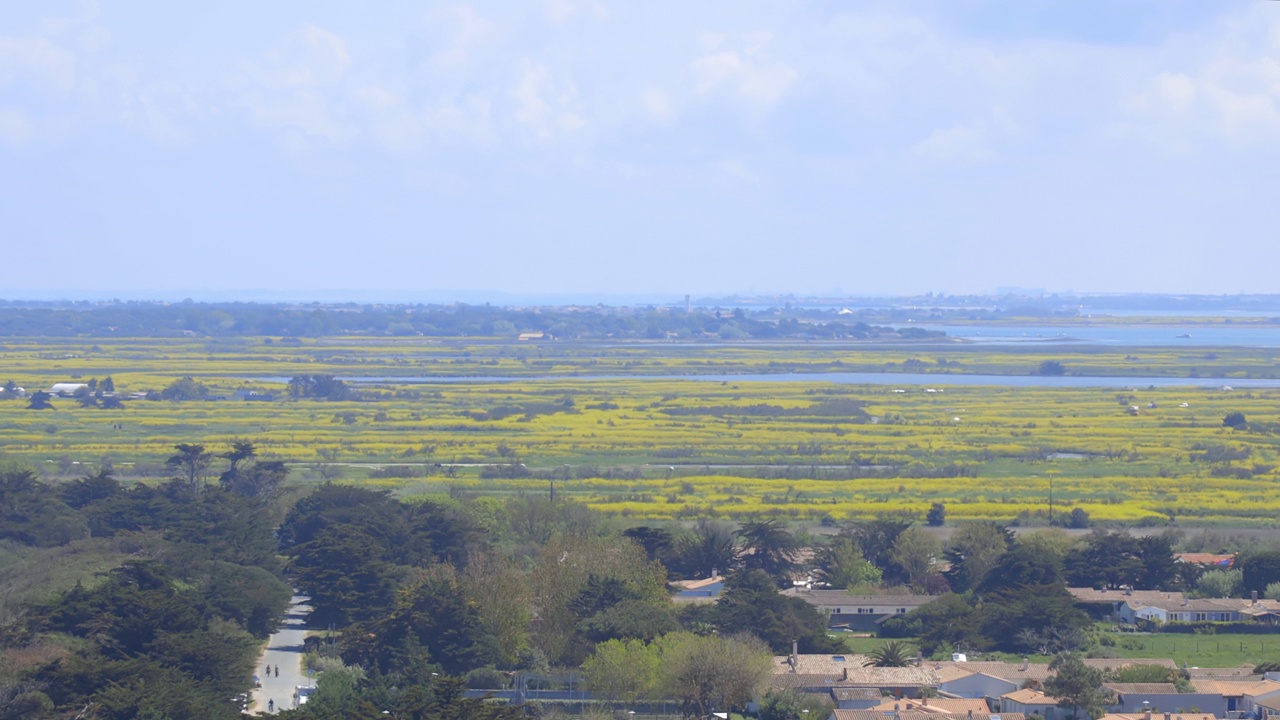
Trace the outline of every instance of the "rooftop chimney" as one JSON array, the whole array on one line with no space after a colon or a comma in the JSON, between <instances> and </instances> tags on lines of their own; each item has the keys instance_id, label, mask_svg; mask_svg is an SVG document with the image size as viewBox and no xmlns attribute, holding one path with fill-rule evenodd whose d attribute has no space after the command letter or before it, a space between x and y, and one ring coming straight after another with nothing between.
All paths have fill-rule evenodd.
<instances>
[{"instance_id":1,"label":"rooftop chimney","mask_svg":"<svg viewBox=\"0 0 1280 720\"><path fill-rule=\"evenodd\" d=\"M1151 711L1149 708L1145 710L1144 715L1144 720L1151 720Z\"/></svg>"},{"instance_id":2,"label":"rooftop chimney","mask_svg":"<svg viewBox=\"0 0 1280 720\"><path fill-rule=\"evenodd\" d=\"M970 709L967 712L967 716L968 720L972 720L973 716L973 711L974 710Z\"/></svg>"},{"instance_id":3,"label":"rooftop chimney","mask_svg":"<svg viewBox=\"0 0 1280 720\"><path fill-rule=\"evenodd\" d=\"M1022 661L1021 670L1024 671L1028 670L1029 666L1029 656L1024 655Z\"/></svg>"},{"instance_id":4,"label":"rooftop chimney","mask_svg":"<svg viewBox=\"0 0 1280 720\"><path fill-rule=\"evenodd\" d=\"M1254 589L1251 593L1251 605L1257 605L1258 601L1258 591Z\"/></svg>"},{"instance_id":5,"label":"rooftop chimney","mask_svg":"<svg viewBox=\"0 0 1280 720\"><path fill-rule=\"evenodd\" d=\"M791 666L791 672L794 673L798 672L798 640L793 638L791 655L789 659Z\"/></svg>"},{"instance_id":6,"label":"rooftop chimney","mask_svg":"<svg viewBox=\"0 0 1280 720\"><path fill-rule=\"evenodd\" d=\"M848 667L844 667L843 669L842 667L842 678L845 682L849 679L848 674Z\"/></svg>"}]
</instances>

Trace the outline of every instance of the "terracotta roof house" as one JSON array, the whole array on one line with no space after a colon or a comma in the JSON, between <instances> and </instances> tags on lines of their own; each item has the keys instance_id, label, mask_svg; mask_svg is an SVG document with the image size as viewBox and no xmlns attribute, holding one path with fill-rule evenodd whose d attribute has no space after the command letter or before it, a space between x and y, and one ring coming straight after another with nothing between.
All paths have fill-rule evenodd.
<instances>
[{"instance_id":1,"label":"terracotta roof house","mask_svg":"<svg viewBox=\"0 0 1280 720\"><path fill-rule=\"evenodd\" d=\"M1058 698L1048 696L1037 690L1028 688L1005 694L999 699L999 710L1020 713L1025 715L1036 714L1048 720L1065 720L1071 717L1071 709L1060 707Z\"/></svg>"},{"instance_id":2,"label":"terracotta roof house","mask_svg":"<svg viewBox=\"0 0 1280 720\"><path fill-rule=\"evenodd\" d=\"M924 697L916 700L887 699L869 709L882 712L913 711L939 715L966 715L971 712L975 714L990 714L990 708L985 699L948 698L932 698Z\"/></svg>"}]
</instances>

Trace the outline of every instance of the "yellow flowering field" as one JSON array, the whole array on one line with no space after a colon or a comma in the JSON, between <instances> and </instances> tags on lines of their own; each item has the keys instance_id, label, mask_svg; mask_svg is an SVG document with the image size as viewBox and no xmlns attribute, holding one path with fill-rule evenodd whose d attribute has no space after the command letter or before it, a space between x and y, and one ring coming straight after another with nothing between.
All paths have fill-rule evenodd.
<instances>
[{"instance_id":1,"label":"yellow flowering field","mask_svg":"<svg viewBox=\"0 0 1280 720\"><path fill-rule=\"evenodd\" d=\"M1174 518L1187 523L1273 524L1280 515L1276 430L1280 430L1280 389L1225 388L1236 378L1264 378L1277 372L1273 350L1020 347L1016 352L969 346L889 347L856 345L619 343L530 345L500 339L344 338L299 341L99 338L64 341L9 339L0 344L0 382L12 380L30 391L110 376L121 396L162 389L180 377L192 377L220 401L126 400L124 409L85 408L71 398L57 398L51 410L29 410L21 399L0 400L0 455L54 475L71 475L109 460L123 476L156 474L176 442L202 442L216 449L236 436L253 440L263 456L295 462L298 479L343 478L416 494L467 491L497 494L548 491L550 483L608 513L649 518L772 515L838 519L901 511L921 514L932 502L945 502L951 518L1005 518L1048 513L1050 483L1058 512L1081 506L1097 519L1136 522ZM1045 360L1061 361L1069 374L1172 378L1221 376L1211 387L1055 387L948 384L948 373L1028 375ZM288 378L316 374L368 379L355 385L359 399L337 402L287 397ZM904 372L937 373L938 385L844 384L824 380L824 372ZM272 403L234 400L237 389L272 393ZM1242 413L1248 424L1234 429L1222 422L1230 413ZM688 379L689 374L728 376L712 380Z\"/></svg>"}]
</instances>

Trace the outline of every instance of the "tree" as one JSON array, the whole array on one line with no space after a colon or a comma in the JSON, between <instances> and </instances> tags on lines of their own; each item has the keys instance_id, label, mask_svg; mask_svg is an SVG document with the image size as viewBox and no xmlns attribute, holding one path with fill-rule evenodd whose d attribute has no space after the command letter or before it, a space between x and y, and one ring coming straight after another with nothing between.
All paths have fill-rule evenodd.
<instances>
[{"instance_id":1,"label":"tree","mask_svg":"<svg viewBox=\"0 0 1280 720\"><path fill-rule=\"evenodd\" d=\"M527 648L530 625L533 619L533 595L530 581L515 562L503 555L489 552L479 554L468 563L459 576L460 587L477 609L481 620L496 640L499 654L498 667L515 667L521 652Z\"/></svg>"},{"instance_id":2,"label":"tree","mask_svg":"<svg viewBox=\"0 0 1280 720\"><path fill-rule=\"evenodd\" d=\"M1077 654L1064 654L1058 656L1049 666L1054 672L1044 683L1045 694L1058 698L1060 706L1071 710L1071 717L1078 717L1082 710L1091 718L1100 718L1104 713L1104 706L1110 703L1112 699L1109 693L1101 688L1104 678L1101 671L1085 665Z\"/></svg>"},{"instance_id":3,"label":"tree","mask_svg":"<svg viewBox=\"0 0 1280 720\"><path fill-rule=\"evenodd\" d=\"M891 555L892 560L904 571L907 580L913 587L924 588L930 576L934 574L934 568L941 550L941 544L935 537L917 528L910 528L897 536Z\"/></svg>"},{"instance_id":4,"label":"tree","mask_svg":"<svg viewBox=\"0 0 1280 720\"><path fill-rule=\"evenodd\" d=\"M586 657L595 641L627 634L647 634L664 623L659 615L671 607L665 570L660 564L648 561L642 549L625 538L594 536L557 536L541 549L531 575L535 619L532 624L531 642L554 663L577 665Z\"/></svg>"},{"instance_id":5,"label":"tree","mask_svg":"<svg viewBox=\"0 0 1280 720\"><path fill-rule=\"evenodd\" d=\"M1264 593L1269 585L1276 582L1280 582L1280 551L1259 551L1241 555L1236 560L1234 566L1242 571L1243 592L1254 592Z\"/></svg>"},{"instance_id":6,"label":"tree","mask_svg":"<svg viewBox=\"0 0 1280 720\"><path fill-rule=\"evenodd\" d=\"M823 700L823 696L810 693L802 693L790 687L779 690L769 690L760 704L758 715L761 720L819 720L830 716L831 705Z\"/></svg>"},{"instance_id":7,"label":"tree","mask_svg":"<svg viewBox=\"0 0 1280 720\"><path fill-rule=\"evenodd\" d=\"M602 697L612 703L620 701L631 705L658 695L661 645L657 642L651 643L636 639L614 639L596 645L592 655L584 661L581 668L588 686L597 697Z\"/></svg>"},{"instance_id":8,"label":"tree","mask_svg":"<svg viewBox=\"0 0 1280 720\"><path fill-rule=\"evenodd\" d=\"M488 665L498 658L496 640L481 620L477 609L459 588L452 567L437 566L428 570L422 581L399 592L394 606L387 614L373 618L350 629L343 637L342 652L344 661L389 674L402 673L412 676L427 674L435 666L452 675L460 675L470 670Z\"/></svg>"},{"instance_id":9,"label":"tree","mask_svg":"<svg viewBox=\"0 0 1280 720\"><path fill-rule=\"evenodd\" d=\"M900 641L893 641L880 645L866 654L872 661L872 665L876 667L907 667L913 658L913 654L907 644Z\"/></svg>"},{"instance_id":10,"label":"tree","mask_svg":"<svg viewBox=\"0 0 1280 720\"><path fill-rule=\"evenodd\" d=\"M793 536L775 519L745 522L736 533L742 540L744 547L741 557L743 568L747 570L760 570L770 575L780 587L790 586L796 567L795 558L799 548Z\"/></svg>"},{"instance_id":11,"label":"tree","mask_svg":"<svg viewBox=\"0 0 1280 720\"><path fill-rule=\"evenodd\" d=\"M815 573L819 581L834 589L846 589L879 584L882 578L882 572L866 559L852 539L846 536L837 536L830 544L821 546L817 549L815 557Z\"/></svg>"},{"instance_id":12,"label":"tree","mask_svg":"<svg viewBox=\"0 0 1280 720\"><path fill-rule=\"evenodd\" d=\"M1227 570L1211 570L1202 574L1196 583L1196 593L1202 597L1215 598L1231 598L1238 597L1242 594L1243 584L1243 572L1237 569L1229 569Z\"/></svg>"},{"instance_id":13,"label":"tree","mask_svg":"<svg viewBox=\"0 0 1280 720\"><path fill-rule=\"evenodd\" d=\"M191 377L187 376L174 381L160 392L160 398L164 400L177 401L184 401L203 400L208 394L208 388Z\"/></svg>"},{"instance_id":14,"label":"tree","mask_svg":"<svg viewBox=\"0 0 1280 720\"><path fill-rule=\"evenodd\" d=\"M772 669L772 658L768 649L755 638L747 635L711 636L704 637L686 633L677 633L661 638L661 670L660 685L669 696L677 699L684 718L707 717L713 712L742 711L751 700L760 694Z\"/></svg>"},{"instance_id":15,"label":"tree","mask_svg":"<svg viewBox=\"0 0 1280 720\"><path fill-rule=\"evenodd\" d=\"M970 522L960 526L953 535L945 556L951 567L945 574L952 589L957 592L963 592L981 584L987 575L1013 544L1013 534L1006 528L994 522Z\"/></svg>"},{"instance_id":16,"label":"tree","mask_svg":"<svg viewBox=\"0 0 1280 720\"><path fill-rule=\"evenodd\" d=\"M691 535L683 536L677 543L675 570L685 577L700 578L710 577L715 573L726 575L737 565L738 553L731 531L724 525L702 518L695 526Z\"/></svg>"},{"instance_id":17,"label":"tree","mask_svg":"<svg viewBox=\"0 0 1280 720\"><path fill-rule=\"evenodd\" d=\"M1177 580L1177 566L1172 553L1172 538L1167 536L1153 536L1135 538L1124 532L1111 533L1096 531L1087 537L1083 545L1070 552L1065 560L1067 578L1071 585L1108 588L1160 589L1171 586Z\"/></svg>"},{"instance_id":18,"label":"tree","mask_svg":"<svg viewBox=\"0 0 1280 720\"><path fill-rule=\"evenodd\" d=\"M341 401L353 399L354 394L350 387L342 380L330 375L300 375L292 378L288 384L288 393L291 398L297 399L308 398L332 401Z\"/></svg>"},{"instance_id":19,"label":"tree","mask_svg":"<svg viewBox=\"0 0 1280 720\"><path fill-rule=\"evenodd\" d=\"M1031 549L1037 554L1050 559L1060 568L1068 553L1077 545L1076 539L1060 528L1047 528L1028 532L1020 533L1015 539L1015 546Z\"/></svg>"},{"instance_id":20,"label":"tree","mask_svg":"<svg viewBox=\"0 0 1280 720\"><path fill-rule=\"evenodd\" d=\"M1280 601L1280 581L1278 581L1267 584L1263 593L1263 597L1272 600Z\"/></svg>"},{"instance_id":21,"label":"tree","mask_svg":"<svg viewBox=\"0 0 1280 720\"><path fill-rule=\"evenodd\" d=\"M993 642L983 635L975 608L962 596L952 593L948 593L903 615L890 618L883 623L881 633L882 637L899 637L916 636L921 652L929 656L945 647L963 651L986 649Z\"/></svg>"},{"instance_id":22,"label":"tree","mask_svg":"<svg viewBox=\"0 0 1280 720\"><path fill-rule=\"evenodd\" d=\"M977 593L984 594L1007 588L1060 584L1064 578L1060 560L1052 554L1042 551L1038 543L1024 543L1019 539L1011 550L1001 556L976 587Z\"/></svg>"},{"instance_id":23,"label":"tree","mask_svg":"<svg viewBox=\"0 0 1280 720\"><path fill-rule=\"evenodd\" d=\"M713 606L697 606L690 611L694 620L703 620L726 635L738 632L749 632L762 640L775 652L780 654L790 652L793 641L798 642L801 653L839 652L843 643L827 636L827 618L802 598L786 596L779 593L772 579L761 570L742 570L726 579L725 590Z\"/></svg>"},{"instance_id":24,"label":"tree","mask_svg":"<svg viewBox=\"0 0 1280 720\"><path fill-rule=\"evenodd\" d=\"M646 526L629 528L623 532L624 536L641 546L650 560L655 560L667 565L672 561L675 545L675 539L668 530Z\"/></svg>"},{"instance_id":25,"label":"tree","mask_svg":"<svg viewBox=\"0 0 1280 720\"><path fill-rule=\"evenodd\" d=\"M1086 529L1090 527L1092 523L1088 512L1081 508L1077 507L1072 509L1068 515L1067 526L1072 529Z\"/></svg>"},{"instance_id":26,"label":"tree","mask_svg":"<svg viewBox=\"0 0 1280 720\"><path fill-rule=\"evenodd\" d=\"M177 473L177 479L182 480L191 496L199 495L213 459L214 455L206 450L203 444L184 444L175 445L176 453L168 458L166 463L169 468Z\"/></svg>"},{"instance_id":27,"label":"tree","mask_svg":"<svg viewBox=\"0 0 1280 720\"><path fill-rule=\"evenodd\" d=\"M851 529L851 536L858 545L864 557L880 569L888 581L897 582L902 580L902 568L895 563L892 556L895 543L900 535L912 526L911 521L892 517L883 517L856 525Z\"/></svg>"},{"instance_id":28,"label":"tree","mask_svg":"<svg viewBox=\"0 0 1280 720\"><path fill-rule=\"evenodd\" d=\"M986 596L978 611L976 621L981 624L985 636L992 639L991 647L1010 652L1049 654L1077 649L1087 640L1086 630L1091 626L1090 617L1076 606L1074 598L1062 584L1036 586L1030 585L1000 590Z\"/></svg>"},{"instance_id":29,"label":"tree","mask_svg":"<svg viewBox=\"0 0 1280 720\"><path fill-rule=\"evenodd\" d=\"M45 391L38 391L31 395L27 409L36 410L52 409L54 407L51 401L52 395Z\"/></svg>"},{"instance_id":30,"label":"tree","mask_svg":"<svg viewBox=\"0 0 1280 720\"><path fill-rule=\"evenodd\" d=\"M926 515L926 521L929 526L938 527L945 525L946 509L945 504L938 502L932 504Z\"/></svg>"},{"instance_id":31,"label":"tree","mask_svg":"<svg viewBox=\"0 0 1280 720\"><path fill-rule=\"evenodd\" d=\"M1052 360L1046 360L1039 364L1037 368L1036 374L1043 376L1061 376L1065 374L1066 370L1065 366L1060 361Z\"/></svg>"},{"instance_id":32,"label":"tree","mask_svg":"<svg viewBox=\"0 0 1280 720\"><path fill-rule=\"evenodd\" d=\"M1236 411L1227 414L1223 419L1222 423L1224 427L1229 427L1233 429L1241 429L1247 427L1247 421L1245 415L1240 412Z\"/></svg>"}]
</instances>

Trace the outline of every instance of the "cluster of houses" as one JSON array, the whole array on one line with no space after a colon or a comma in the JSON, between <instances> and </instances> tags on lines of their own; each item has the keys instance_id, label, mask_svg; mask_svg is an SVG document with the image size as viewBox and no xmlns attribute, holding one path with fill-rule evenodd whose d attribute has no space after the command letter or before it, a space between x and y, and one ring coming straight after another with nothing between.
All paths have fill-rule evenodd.
<instances>
[{"instance_id":1,"label":"cluster of houses","mask_svg":"<svg viewBox=\"0 0 1280 720\"><path fill-rule=\"evenodd\" d=\"M1192 598L1181 592L1126 590L1097 590L1090 588L1069 588L1078 604L1094 610L1096 615L1123 623L1139 625L1144 623L1161 624L1172 622L1255 622L1280 625L1280 600L1260 599L1255 590L1249 598Z\"/></svg>"},{"instance_id":2,"label":"cluster of houses","mask_svg":"<svg viewBox=\"0 0 1280 720\"><path fill-rule=\"evenodd\" d=\"M275 400L275 396L269 392L243 387L236 390L229 395L221 394L206 395L205 400L218 401L230 400L241 401L252 401L270 402ZM51 395L56 397L69 398L77 397L91 390L88 383L72 382L59 382L54 384L46 391ZM146 390L129 393L106 392L102 394L107 397L118 397L129 400L141 400L146 399L151 395ZM26 397L28 393L23 387L15 387L11 392L16 397Z\"/></svg>"},{"instance_id":3,"label":"cluster of houses","mask_svg":"<svg viewBox=\"0 0 1280 720\"><path fill-rule=\"evenodd\" d=\"M1046 664L991 661L971 662L960 658L945 662L921 661L909 667L872 667L868 658L860 655L793 655L775 657L770 687L824 696L835 708L829 720L1022 720L1035 717L1045 720L1071 720L1071 711L1041 689L1051 673ZM1179 692L1173 683L1107 683L1102 686L1114 698L1105 720L1212 720L1216 718L1250 718L1261 720L1280 718L1280 673L1254 674L1251 667L1231 668L1184 668L1192 692ZM1102 671L1115 671L1131 665L1155 665L1175 669L1173 660L1085 659L1086 664Z\"/></svg>"},{"instance_id":4,"label":"cluster of houses","mask_svg":"<svg viewBox=\"0 0 1280 720\"><path fill-rule=\"evenodd\" d=\"M1181 592L1118 590L1098 590L1091 588L1069 588L1077 603L1097 617L1133 625L1149 624L1155 626L1171 622L1252 622L1280 625L1280 601L1260 598L1254 592L1250 598L1192 598ZM936 599L932 596L907 594L887 595L854 595L842 590L818 589L801 586L786 589L783 594L804 599L828 616L830 628L861 632L875 632L884 621L909 612Z\"/></svg>"}]
</instances>

